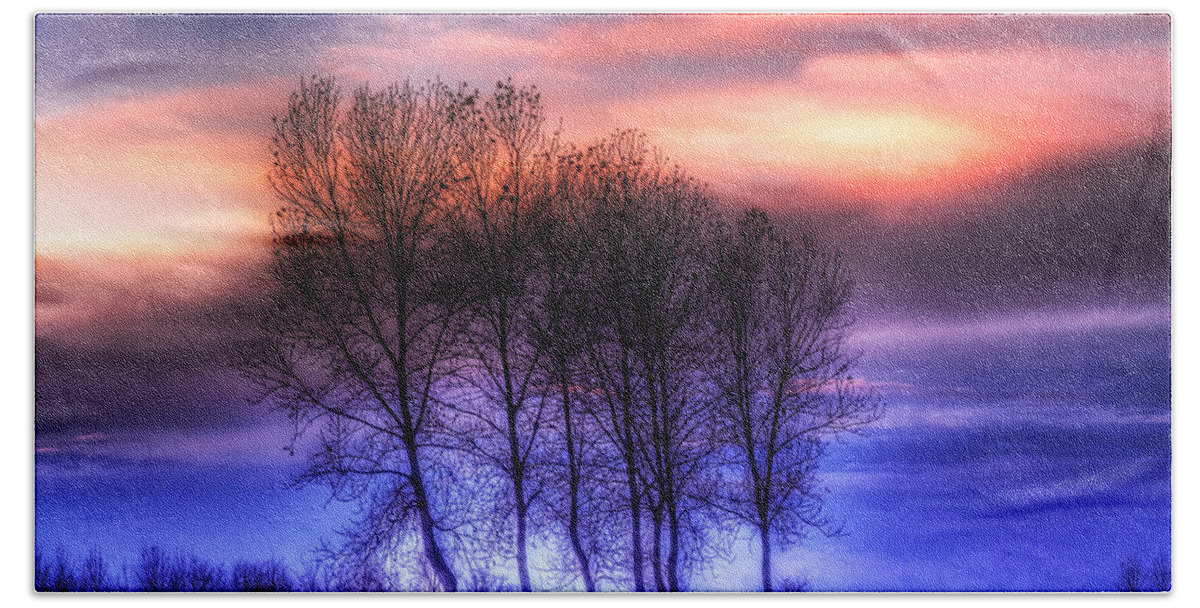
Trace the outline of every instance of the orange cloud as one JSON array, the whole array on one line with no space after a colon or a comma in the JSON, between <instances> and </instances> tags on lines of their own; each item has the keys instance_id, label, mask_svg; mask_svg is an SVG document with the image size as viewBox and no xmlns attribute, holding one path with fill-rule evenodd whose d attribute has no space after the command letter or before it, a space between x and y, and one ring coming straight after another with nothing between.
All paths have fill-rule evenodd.
<instances>
[{"instance_id":1,"label":"orange cloud","mask_svg":"<svg viewBox=\"0 0 1200 608\"><path fill-rule=\"evenodd\" d=\"M873 99L878 103L903 103L948 113L961 118L989 119L1004 133L1027 127L1028 138L1099 143L1122 135L1143 136L1162 128L1170 114L1170 57L1161 47L1127 46L1099 51L1068 47L1019 50L913 52L900 55L836 56L813 61L802 80L812 95L828 100L851 104ZM1101 117L1110 119L1083 129L1083 124Z\"/></svg>"},{"instance_id":2,"label":"orange cloud","mask_svg":"<svg viewBox=\"0 0 1200 608\"><path fill-rule=\"evenodd\" d=\"M264 177L268 155L269 116L286 96L286 87L278 86L186 90L170 94L112 101L85 108L36 118L36 239L39 254L89 251L162 252L220 246L229 239L266 229L261 212L273 203Z\"/></svg>"},{"instance_id":3,"label":"orange cloud","mask_svg":"<svg viewBox=\"0 0 1200 608\"><path fill-rule=\"evenodd\" d=\"M704 91L665 92L652 98L620 101L606 109L587 107L571 118L585 131L601 134L608 123L618 120L648 129L671 155L713 182L726 187L744 178L775 182L786 179L869 198L914 199L965 189L1050 160L1057 155L1094 151L1141 142L1161 135L1170 126L1170 58L1159 48L1134 46L1100 50L1069 48L1014 50L913 52L897 55L836 55L813 60L801 75L789 81Z\"/></svg>"},{"instance_id":4,"label":"orange cloud","mask_svg":"<svg viewBox=\"0 0 1200 608\"><path fill-rule=\"evenodd\" d=\"M728 194L753 182L809 188L853 199L911 200L962 190L1061 155L1123 145L1161 135L1170 126L1170 50L1149 43L1051 44L1043 42L1104 19L1026 19L931 15L648 15L597 18L513 17L492 28L465 17L389 19L384 33L365 44L333 46L321 54L323 63L296 73L334 73L347 89L369 80L375 87L408 77L464 78L486 89L490 79L512 75L521 83L536 83L544 93L551 125L562 115L566 137L585 141L623 127L643 127L677 161ZM212 247L267 230L264 210L274 204L266 182L270 114L280 111L296 82L284 79L236 87L182 89L168 93L122 98L36 118L37 246L39 253L173 251ZM772 68L750 76L727 70L705 76L702 69L743 64ZM626 90L620 76L637 72L640 84L665 79L658 89ZM998 42L992 45L955 43L958 32ZM671 74L662 65L697 68L701 75Z\"/></svg>"}]
</instances>

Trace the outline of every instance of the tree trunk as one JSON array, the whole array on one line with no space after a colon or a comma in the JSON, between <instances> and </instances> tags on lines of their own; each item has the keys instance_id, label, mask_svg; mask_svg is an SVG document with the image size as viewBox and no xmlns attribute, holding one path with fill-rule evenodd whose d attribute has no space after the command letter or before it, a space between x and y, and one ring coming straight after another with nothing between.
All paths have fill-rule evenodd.
<instances>
[{"instance_id":1,"label":"tree trunk","mask_svg":"<svg viewBox=\"0 0 1200 608\"><path fill-rule=\"evenodd\" d=\"M627 458L626 468L627 472L627 483L630 495L631 534L632 552L632 566L634 579L635 591L640 592L645 591L645 586L643 570L643 557L641 531L641 509L640 496L637 485L635 465L631 462L632 458Z\"/></svg>"},{"instance_id":2,"label":"tree trunk","mask_svg":"<svg viewBox=\"0 0 1200 608\"><path fill-rule=\"evenodd\" d=\"M527 544L527 515L528 507L524 490L524 465L520 460L520 449L517 434L515 409L510 407L508 416L510 448L517 531L516 538L516 553L520 590L524 592L531 592L531 585L528 567Z\"/></svg>"},{"instance_id":3,"label":"tree trunk","mask_svg":"<svg viewBox=\"0 0 1200 608\"><path fill-rule=\"evenodd\" d=\"M667 581L669 591L680 592L678 577L679 545L679 523L676 505L672 496L669 500L667 507L669 543L667 561Z\"/></svg>"},{"instance_id":4,"label":"tree trunk","mask_svg":"<svg viewBox=\"0 0 1200 608\"><path fill-rule=\"evenodd\" d=\"M761 547L761 569L763 592L769 592L773 591L772 584L771 562L772 554L772 550L770 538L770 530L769 525L764 525L759 528L760 533Z\"/></svg>"},{"instance_id":5,"label":"tree trunk","mask_svg":"<svg viewBox=\"0 0 1200 608\"><path fill-rule=\"evenodd\" d=\"M652 509L653 537L652 541L653 549L653 553L651 563L654 575L656 590L660 592L668 590L663 578L661 559L661 534L662 526L660 510Z\"/></svg>"},{"instance_id":6,"label":"tree trunk","mask_svg":"<svg viewBox=\"0 0 1200 608\"><path fill-rule=\"evenodd\" d=\"M572 425L570 394L570 385L565 372L566 364L560 361L560 384L562 395L562 405L565 424L566 443L568 462L568 488L569 498L568 531L569 539L577 560L584 583L586 592L595 592L594 580L590 571L590 564L579 533L579 508L580 466L575 448L575 442Z\"/></svg>"},{"instance_id":7,"label":"tree trunk","mask_svg":"<svg viewBox=\"0 0 1200 608\"><path fill-rule=\"evenodd\" d=\"M424 553L428 562L444 591L452 592L457 591L457 584L456 579L437 542L434 527L434 522L423 480L415 443L407 440L406 452L408 457L410 473L409 480L413 490L416 507L419 515Z\"/></svg>"},{"instance_id":8,"label":"tree trunk","mask_svg":"<svg viewBox=\"0 0 1200 608\"><path fill-rule=\"evenodd\" d=\"M633 393L631 375L628 365L628 346L622 344L622 390L621 401L622 409L621 426L624 457L630 503L632 566L636 593L645 590L641 521L641 496L637 476L637 455L634 440L635 432L634 428L632 398Z\"/></svg>"},{"instance_id":9,"label":"tree trunk","mask_svg":"<svg viewBox=\"0 0 1200 608\"><path fill-rule=\"evenodd\" d=\"M583 578L586 592L595 592L595 584L590 569L589 559L585 551L579 536L577 520L577 504L574 496L572 496L571 513L571 518L568 525L568 530L574 553L578 562L581 574Z\"/></svg>"},{"instance_id":10,"label":"tree trunk","mask_svg":"<svg viewBox=\"0 0 1200 608\"><path fill-rule=\"evenodd\" d=\"M523 490L518 490L517 493L519 498L522 502L517 504L517 551L518 573L522 592L531 592L531 585L528 567L527 544L527 508L523 503Z\"/></svg>"}]
</instances>

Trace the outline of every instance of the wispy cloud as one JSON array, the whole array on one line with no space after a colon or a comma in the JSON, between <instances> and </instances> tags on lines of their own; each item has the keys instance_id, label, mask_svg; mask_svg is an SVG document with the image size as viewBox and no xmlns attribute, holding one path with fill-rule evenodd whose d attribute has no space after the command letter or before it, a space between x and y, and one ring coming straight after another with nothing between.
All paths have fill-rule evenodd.
<instances>
[{"instance_id":1,"label":"wispy cloud","mask_svg":"<svg viewBox=\"0 0 1200 608\"><path fill-rule=\"evenodd\" d=\"M906 320L890 324L876 320L877 325L853 334L850 341L856 347L873 351L902 348L929 347L946 344L968 344L978 340L999 341L1019 341L1034 336L1077 334L1081 332L1125 328L1140 328L1169 325L1171 317L1170 305L1155 304L1129 307L1124 306L1111 308L1077 307L1050 310L1008 311L998 316L988 316L971 319L950 319L930 318L920 321Z\"/></svg>"}]
</instances>

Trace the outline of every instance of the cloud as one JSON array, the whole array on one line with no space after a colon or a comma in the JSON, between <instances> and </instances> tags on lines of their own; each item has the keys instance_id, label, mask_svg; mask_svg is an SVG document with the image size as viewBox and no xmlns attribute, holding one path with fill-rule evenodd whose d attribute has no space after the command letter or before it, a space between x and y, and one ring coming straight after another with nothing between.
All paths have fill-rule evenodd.
<instances>
[{"instance_id":1,"label":"cloud","mask_svg":"<svg viewBox=\"0 0 1200 608\"><path fill-rule=\"evenodd\" d=\"M98 432L72 438L58 434L42 434L37 439L37 463L44 473L59 475L111 475L119 471L128 472L151 467L189 467L217 465L240 467L267 467L294 468L302 464L302 459L292 458L284 448L291 442L291 428L285 419L265 417L261 420L246 423L230 429L185 429L161 430L152 433L130 429L104 433Z\"/></svg>"},{"instance_id":2,"label":"cloud","mask_svg":"<svg viewBox=\"0 0 1200 608\"><path fill-rule=\"evenodd\" d=\"M41 14L35 20L36 105L38 114L77 107L116 97L132 98L187 89L252 83L275 77L297 77L308 73L316 59L332 43L374 35L371 18L337 15L135 14Z\"/></svg>"},{"instance_id":3,"label":"cloud","mask_svg":"<svg viewBox=\"0 0 1200 608\"><path fill-rule=\"evenodd\" d=\"M1124 556L1169 541L1170 501L1170 424L1131 419L1103 421L1080 411L1072 421L1047 409L1039 416L986 416L969 425L947 426L937 424L880 430L829 448L821 474L830 491L826 503L829 515L846 519L849 536L828 541L815 534L799 551L778 557L779 571L808 573L819 590L1106 590ZM1009 412L999 403L990 407Z\"/></svg>"},{"instance_id":4,"label":"cloud","mask_svg":"<svg viewBox=\"0 0 1200 608\"><path fill-rule=\"evenodd\" d=\"M1011 479L1011 473L1014 469L1011 462L1005 469L1010 477L1007 484L985 494L994 506L982 509L986 514L994 517L1000 514L1026 514L1041 510L1064 509L1115 504L1137 506L1165 499L1161 481L1169 478L1169 464L1161 459L1124 460L1112 466L1092 467L1068 473L1060 464L1052 468L1043 462L1030 476ZM986 477L989 484L1004 483L995 477Z\"/></svg>"},{"instance_id":5,"label":"cloud","mask_svg":"<svg viewBox=\"0 0 1200 608\"><path fill-rule=\"evenodd\" d=\"M630 98L579 100L588 109L577 118L566 112L584 131L599 134L619 121L649 130L667 152L723 191L735 192L758 181L888 202L942 198L1042 166L1063 154L1093 153L1128 145L1140 145L1162 135L1170 121L1170 56L1160 47L1123 47L1114 49L1053 48L1028 50L914 51L898 55L833 54L809 61L802 74L759 82L738 82L700 88L661 87L652 94Z\"/></svg>"},{"instance_id":6,"label":"cloud","mask_svg":"<svg viewBox=\"0 0 1200 608\"><path fill-rule=\"evenodd\" d=\"M379 37L378 46L438 47L443 40L449 48L477 49L472 40L490 41L485 49L501 56L536 55L542 70L580 74L620 76L628 84L652 76L661 89L690 81L693 87L782 78L795 73L808 59L832 56L896 55L929 51L992 48L1024 49L1068 46L1096 49L1135 44L1169 45L1169 17L1150 15L921 15L776 14L652 14L648 15L518 16L408 16L379 18L380 25L395 35ZM625 93L645 94L639 86Z\"/></svg>"},{"instance_id":7,"label":"cloud","mask_svg":"<svg viewBox=\"0 0 1200 608\"><path fill-rule=\"evenodd\" d=\"M491 80L511 76L540 85L553 114L563 118L569 134L592 138L624 126L651 130L668 152L709 180L735 191L748 180L790 181L897 200L939 192L1041 162L1062 151L1101 148L1145 139L1164 130L1170 115L1169 20L1160 16L782 15L496 16L405 16L378 19L381 36L330 48L321 67L352 82L389 82L409 76L469 81L486 89Z\"/></svg>"},{"instance_id":8,"label":"cloud","mask_svg":"<svg viewBox=\"0 0 1200 608\"><path fill-rule=\"evenodd\" d=\"M260 274L266 249L259 244L227 258L178 257L168 260L123 257L83 261L39 258L36 273L40 299L35 304L35 422L37 437L127 433L136 428L152 434L168 430L225 429L254 423L267 414L246 400L254 394L251 386L235 370L235 349L252 334L264 293ZM51 299L40 298L46 292L55 294ZM261 249L262 258L248 254Z\"/></svg>"},{"instance_id":9,"label":"cloud","mask_svg":"<svg viewBox=\"0 0 1200 608\"><path fill-rule=\"evenodd\" d=\"M1047 16L651 15L583 16L39 16L36 121L38 252L185 248L265 229L260 213L273 199L265 184L270 115L280 111L300 75L318 72L337 74L347 88L368 81L380 86L409 77L466 80L486 90L491 80L511 75L544 91L551 120L561 115L568 139L587 140L628 125L647 129L666 151L725 196L741 200L762 192L776 206L811 200L839 206L872 199L876 208L960 192L979 199L978 186L1042 164L1055 155L1122 146L1160 136L1170 117L1168 24L1163 17ZM67 103L76 89L62 83L71 78L90 83L85 101Z\"/></svg>"},{"instance_id":10,"label":"cloud","mask_svg":"<svg viewBox=\"0 0 1200 608\"><path fill-rule=\"evenodd\" d=\"M279 81L272 86L210 88L143 96L135 100L117 100L37 117L35 162L37 174L36 241L39 254L138 250L169 255L182 250L210 248L267 232L266 209L273 204L265 176L269 162L269 118L280 99L286 99L286 85Z\"/></svg>"},{"instance_id":11,"label":"cloud","mask_svg":"<svg viewBox=\"0 0 1200 608\"><path fill-rule=\"evenodd\" d=\"M225 344L245 330L263 302L263 275L269 249L262 240L243 240L238 250L170 255L95 254L70 257L38 256L35 262L35 334L53 343L82 348L119 348L139 350L180 347L208 347L215 342Z\"/></svg>"},{"instance_id":12,"label":"cloud","mask_svg":"<svg viewBox=\"0 0 1200 608\"><path fill-rule=\"evenodd\" d=\"M132 431L155 433L167 429L227 428L247 423L260 415L246 400L251 394L250 386L222 361L221 352L196 353L177 347L168 352L122 352L118 347L90 351L66 348L39 339L35 356L35 427L38 435L79 437Z\"/></svg>"},{"instance_id":13,"label":"cloud","mask_svg":"<svg viewBox=\"0 0 1200 608\"><path fill-rule=\"evenodd\" d=\"M963 345L985 341L1020 341L1057 335L1077 335L1081 333L1110 331L1116 329L1144 329L1169 325L1171 314L1169 306L1156 304L1137 307L1075 308L1051 310L1013 311L1009 316L980 318L967 320L946 319L878 326L874 329L854 334L853 343L860 348L879 349L899 349L917 346L927 348L945 345Z\"/></svg>"}]
</instances>

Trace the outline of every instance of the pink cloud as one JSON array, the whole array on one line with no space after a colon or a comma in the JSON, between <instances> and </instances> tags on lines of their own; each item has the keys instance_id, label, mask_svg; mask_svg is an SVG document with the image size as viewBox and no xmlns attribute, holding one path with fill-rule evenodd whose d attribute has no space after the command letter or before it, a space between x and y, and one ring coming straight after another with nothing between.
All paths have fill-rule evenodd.
<instances>
[{"instance_id":1,"label":"pink cloud","mask_svg":"<svg viewBox=\"0 0 1200 608\"><path fill-rule=\"evenodd\" d=\"M1049 44L1101 26L1130 38L1145 19L1062 18L919 15L649 15L601 18L511 17L497 27L483 27L477 17L386 18L382 34L367 43L327 48L321 64L302 71L335 73L348 89L367 81L379 86L407 78L464 78L486 89L492 79L512 75L521 83L537 83L544 93L551 125L561 115L568 137L587 140L627 126L644 128L678 161L728 194L752 184L774 183L784 190L801 187L831 198L905 200L958 189L1074 151L1117 146L1156 135L1168 127L1170 112L1170 51L1161 45L1119 42L1102 46ZM294 81L274 79L240 86L194 88L144 96L109 99L85 108L36 117L37 218L39 250L188 248L266 229L261 212L272 203L265 182L270 115L281 110ZM804 60L770 77L726 72L689 76L673 72L682 65L717 67L744 60L769 64L787 56ZM622 90L615 81L629 76L664 82L657 90Z\"/></svg>"},{"instance_id":2,"label":"pink cloud","mask_svg":"<svg viewBox=\"0 0 1200 608\"><path fill-rule=\"evenodd\" d=\"M552 128L561 115L567 138L586 141L624 127L643 127L668 154L727 197L743 197L747 189L786 201L803 195L829 204L934 199L1047 162L1054 157L1125 145L1163 134L1171 117L1169 47L1139 40L1138 28L1159 27L1164 18L1099 16L999 18L974 15L648 15L644 16L503 18L483 28L484 17L383 18L383 33L367 43L328 48L317 66L299 66L296 79L273 79L237 86L191 88L115 99L36 117L37 246L40 257L105 258L111 254L166 259L207 255L267 235L267 210L275 204L265 178L269 162L269 116L282 110L301 73L329 72L349 90L368 80L376 87L409 77L465 78L485 89L492 79L510 75L541 88ZM739 73L740 61L770 64L786 54L804 60L770 75ZM1092 31L1116 36L1103 44L1053 43L1088 36ZM664 85L648 89L622 89L629 75ZM687 67L734 69L688 75ZM43 306L38 315L58 315Z\"/></svg>"},{"instance_id":3,"label":"pink cloud","mask_svg":"<svg viewBox=\"0 0 1200 608\"><path fill-rule=\"evenodd\" d=\"M661 55L696 56L747 53L766 47L779 51L790 34L814 24L828 24L845 20L843 16L765 14L755 15L686 14L682 15L645 15L635 19L625 19L615 22L581 20L564 27L553 35L554 49L549 56L555 61L618 63Z\"/></svg>"},{"instance_id":4,"label":"pink cloud","mask_svg":"<svg viewBox=\"0 0 1200 608\"><path fill-rule=\"evenodd\" d=\"M266 231L263 209L272 204L265 177L268 164L269 115L278 110L289 89L285 83L266 83L261 86L187 90L133 99L114 100L70 111L35 118L37 187L36 199L37 243L39 252L136 250L155 251L203 248Z\"/></svg>"}]
</instances>

